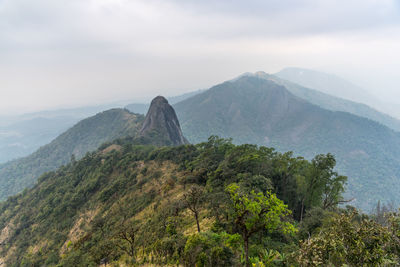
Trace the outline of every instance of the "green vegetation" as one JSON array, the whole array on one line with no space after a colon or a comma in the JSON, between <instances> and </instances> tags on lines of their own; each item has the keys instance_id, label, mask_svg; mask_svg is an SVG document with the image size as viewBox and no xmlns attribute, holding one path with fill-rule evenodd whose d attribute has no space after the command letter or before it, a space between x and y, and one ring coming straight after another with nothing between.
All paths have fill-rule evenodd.
<instances>
[{"instance_id":1,"label":"green vegetation","mask_svg":"<svg viewBox=\"0 0 400 267\"><path fill-rule=\"evenodd\" d=\"M281 221L281 218L287 217L290 213L286 205L284 205L282 201L277 198L275 194L267 193L267 196L260 192L257 194L253 191L251 191L250 195L240 192L240 188L237 184L233 183L226 188L226 190L229 194L233 209L232 215L234 224L238 231L242 236L245 255L246 265L249 265L249 257L248 253L249 247L249 240L253 235L262 230L272 231L279 229L285 233L294 233L296 228L290 223Z\"/></svg>"},{"instance_id":2,"label":"green vegetation","mask_svg":"<svg viewBox=\"0 0 400 267\"><path fill-rule=\"evenodd\" d=\"M342 200L343 186L347 179L333 171L335 160L331 155L319 155L310 162L300 157L293 157L291 153L282 154L270 148L253 145L233 145L230 140L210 137L208 141L197 145L186 145L175 147L160 147L132 144L125 139L104 145L96 152L89 153L81 159L41 176L36 185L2 203L0 207L0 228L1 256L8 266L98 266L101 262L109 264L131 266L146 264L192 266L284 266L288 265L306 266L347 264L352 267L357 260L364 260L366 265L372 262L390 263L398 259L400 245L397 240L400 219L395 215L380 224L363 215L354 215L351 209L340 210L336 204ZM333 253L329 238L338 241Z\"/></svg>"},{"instance_id":3,"label":"green vegetation","mask_svg":"<svg viewBox=\"0 0 400 267\"><path fill-rule=\"evenodd\" d=\"M42 147L34 153L26 157L8 162L0 165L0 199L4 199L8 196L18 193L24 189L33 185L38 177L45 172L57 169L61 165L66 164L73 158L80 159L88 152L96 150L100 145L118 138L135 135L140 130L141 124L144 118L142 115L133 114L124 109L113 109L98 114L87 119L83 120L58 137L49 144Z\"/></svg>"},{"instance_id":4,"label":"green vegetation","mask_svg":"<svg viewBox=\"0 0 400 267\"><path fill-rule=\"evenodd\" d=\"M223 83L213 87L207 91L178 103L174 106L179 118L184 135L191 143L204 142L210 135L215 134L225 138L232 138L235 144L247 143L273 147L282 152L291 151L310 160L319 154L333 153L337 161L336 170L349 177L348 185L346 189L346 199L355 199L351 204L366 211L370 211L377 201L400 203L399 187L400 168L400 134L374 121L344 112L333 112L311 104L289 92L286 88L274 81L255 77L243 77L236 80Z\"/></svg>"}]
</instances>

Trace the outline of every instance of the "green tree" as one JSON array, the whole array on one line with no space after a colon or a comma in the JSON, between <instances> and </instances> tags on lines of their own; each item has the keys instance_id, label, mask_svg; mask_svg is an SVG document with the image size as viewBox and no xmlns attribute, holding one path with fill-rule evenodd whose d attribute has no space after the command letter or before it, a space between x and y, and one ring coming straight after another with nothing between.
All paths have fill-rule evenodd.
<instances>
[{"instance_id":1,"label":"green tree","mask_svg":"<svg viewBox=\"0 0 400 267\"><path fill-rule=\"evenodd\" d=\"M192 185L183 196L183 203L184 201L186 207L192 212L195 218L198 232L200 233L199 214L200 210L200 206L204 196L204 188L200 186L196 185Z\"/></svg>"},{"instance_id":2,"label":"green tree","mask_svg":"<svg viewBox=\"0 0 400 267\"><path fill-rule=\"evenodd\" d=\"M229 185L226 189L230 197L232 208L231 216L238 232L242 235L245 255L246 264L249 265L249 257L248 253L249 247L249 240L252 235L264 229L271 231L279 230L286 234L295 232L296 228L289 222L281 220L283 219L291 214L291 212L281 200L277 198L275 194L269 192L265 195L261 192L257 194L253 191L249 194L243 192L237 184L234 183Z\"/></svg>"},{"instance_id":3,"label":"green tree","mask_svg":"<svg viewBox=\"0 0 400 267\"><path fill-rule=\"evenodd\" d=\"M316 156L311 162L305 176L303 177L299 176L299 190L302 197L301 200L301 213L300 220L302 220L306 208L319 207L326 209L336 206L340 203L346 202L342 199L342 194L344 191L344 185L347 181L347 177L338 175L338 173L333 170L336 164L336 160L332 154L329 153L325 155L321 154Z\"/></svg>"}]
</instances>

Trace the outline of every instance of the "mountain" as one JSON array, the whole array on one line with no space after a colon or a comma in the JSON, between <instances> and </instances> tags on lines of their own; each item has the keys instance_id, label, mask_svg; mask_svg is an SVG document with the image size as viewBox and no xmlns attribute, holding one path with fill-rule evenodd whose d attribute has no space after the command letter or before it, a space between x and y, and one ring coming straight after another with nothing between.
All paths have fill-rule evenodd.
<instances>
[{"instance_id":1,"label":"mountain","mask_svg":"<svg viewBox=\"0 0 400 267\"><path fill-rule=\"evenodd\" d=\"M192 144L206 140L211 135L218 135L222 137L231 137L235 143L251 143L273 147L281 151L294 151L296 154L311 158L320 153L333 153L337 160L337 169L342 173L349 176L347 198L355 198L353 204L368 211L378 200L385 201L400 201L398 193L400 186L398 182L400 177L400 134L374 121L344 112L335 112L320 108L294 95L283 86L273 81L254 77L245 76L233 81L228 81L213 87L207 91L178 103L174 106L181 123L183 133Z\"/></svg>"},{"instance_id":2,"label":"mountain","mask_svg":"<svg viewBox=\"0 0 400 267\"><path fill-rule=\"evenodd\" d=\"M264 72L257 72L255 73L248 73L243 75L254 76L273 81L283 86L295 95L311 103L332 111L341 111L348 112L352 114L370 119L380 123L396 131L400 131L400 120L378 111L364 104L333 96L313 89L307 88L292 82L280 78L274 75L271 75Z\"/></svg>"},{"instance_id":3,"label":"mountain","mask_svg":"<svg viewBox=\"0 0 400 267\"><path fill-rule=\"evenodd\" d=\"M88 152L96 149L102 144L120 137L131 136L135 136L138 132L144 119L142 115L133 114L126 110L122 109L111 109L81 121L55 139L50 143L42 147L32 154L26 157L10 161L0 165L0 197L1 199L19 192L25 188L33 185L36 180L42 173L53 170L70 161L72 156L79 159Z\"/></svg>"},{"instance_id":4,"label":"mountain","mask_svg":"<svg viewBox=\"0 0 400 267\"><path fill-rule=\"evenodd\" d=\"M154 143L162 145L180 145L188 143L182 133L178 119L174 110L165 98L160 95L152 100L150 107L147 113L141 129L139 133L140 138L149 139L151 143L155 144Z\"/></svg>"},{"instance_id":5,"label":"mountain","mask_svg":"<svg viewBox=\"0 0 400 267\"><path fill-rule=\"evenodd\" d=\"M313 70L301 68L292 68L286 68L275 74L277 76L283 79L293 82L302 86L320 91L327 94L357 102L360 102L372 105L376 102L376 97L372 96L368 92L356 85L335 75L325 73Z\"/></svg>"}]
</instances>

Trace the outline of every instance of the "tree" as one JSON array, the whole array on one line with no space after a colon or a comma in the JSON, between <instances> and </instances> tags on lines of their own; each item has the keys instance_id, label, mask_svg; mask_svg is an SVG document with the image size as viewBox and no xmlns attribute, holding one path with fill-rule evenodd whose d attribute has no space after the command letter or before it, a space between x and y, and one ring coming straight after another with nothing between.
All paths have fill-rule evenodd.
<instances>
[{"instance_id":1,"label":"tree","mask_svg":"<svg viewBox=\"0 0 400 267\"><path fill-rule=\"evenodd\" d=\"M238 232L242 235L244 246L246 264L249 265L249 257L248 253L249 247L249 238L254 234L264 229L270 231L279 230L286 234L296 232L295 228L291 223L283 221L282 219L292 214L285 204L272 193L268 192L265 195L261 192L257 194L253 191L248 194L243 192L237 184L233 183L226 188L231 200L232 208L231 216L234 224Z\"/></svg>"},{"instance_id":2,"label":"tree","mask_svg":"<svg viewBox=\"0 0 400 267\"><path fill-rule=\"evenodd\" d=\"M122 244L118 242L117 241L116 246L126 253L134 260L135 260L136 256L136 235L139 230L139 228L132 223L129 223L131 224L121 226L121 227L117 232L115 236L119 241L122 241Z\"/></svg>"},{"instance_id":3,"label":"tree","mask_svg":"<svg viewBox=\"0 0 400 267\"><path fill-rule=\"evenodd\" d=\"M299 179L299 187L302 195L301 202L301 213L300 220L302 220L304 214L305 208L317 207L321 207L325 209L328 209L346 201L343 200L342 195L344 191L344 185L347 181L347 177L338 175L338 173L333 170L336 164L336 160L332 154L329 153L325 155L322 154L318 155L312 160L307 172L303 179Z\"/></svg>"},{"instance_id":4,"label":"tree","mask_svg":"<svg viewBox=\"0 0 400 267\"><path fill-rule=\"evenodd\" d=\"M200 205L204 195L204 188L200 186L196 185L192 185L188 190L183 196L183 200L186 206L194 215L196 221L197 227L198 232L200 233L199 215L200 209Z\"/></svg>"}]
</instances>

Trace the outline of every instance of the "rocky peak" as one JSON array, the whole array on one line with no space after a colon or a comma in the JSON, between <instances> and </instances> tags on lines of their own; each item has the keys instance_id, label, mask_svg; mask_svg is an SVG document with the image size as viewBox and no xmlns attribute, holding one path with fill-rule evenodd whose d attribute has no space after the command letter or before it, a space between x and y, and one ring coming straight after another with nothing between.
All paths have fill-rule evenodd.
<instances>
[{"instance_id":1,"label":"rocky peak","mask_svg":"<svg viewBox=\"0 0 400 267\"><path fill-rule=\"evenodd\" d=\"M163 96L158 96L152 100L152 101L141 130L140 131L140 136L155 139L156 143L176 145L186 144L188 143L186 139L183 135L180 126L179 122L174 109Z\"/></svg>"}]
</instances>

